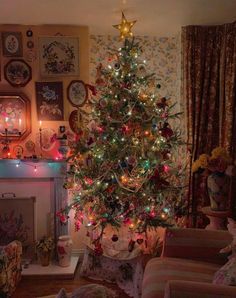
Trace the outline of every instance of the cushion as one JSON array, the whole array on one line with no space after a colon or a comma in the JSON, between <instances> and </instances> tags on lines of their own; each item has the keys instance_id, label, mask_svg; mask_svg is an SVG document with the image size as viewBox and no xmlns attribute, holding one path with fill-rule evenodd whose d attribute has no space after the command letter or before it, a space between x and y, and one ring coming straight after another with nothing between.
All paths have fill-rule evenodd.
<instances>
[{"instance_id":1,"label":"cushion","mask_svg":"<svg viewBox=\"0 0 236 298\"><path fill-rule=\"evenodd\" d=\"M227 285L232 286L236 286L236 257L232 257L229 261L214 274L213 283L216 284Z\"/></svg>"},{"instance_id":2,"label":"cushion","mask_svg":"<svg viewBox=\"0 0 236 298\"><path fill-rule=\"evenodd\" d=\"M165 284L170 280L178 280L195 281L202 282L211 283L214 273L218 270L220 266L215 264L197 261L175 258L152 258L147 264L144 275L142 286L142 298L163 298L164 294Z\"/></svg>"},{"instance_id":3,"label":"cushion","mask_svg":"<svg viewBox=\"0 0 236 298\"><path fill-rule=\"evenodd\" d=\"M232 240L232 236L226 231L216 230L190 229L184 229L166 228L166 236L164 242L164 248L162 254L163 257L168 257L188 259L192 259L207 262L218 263L223 265L227 262L227 258L223 255L219 253L220 249L225 246L229 244Z\"/></svg>"}]
</instances>

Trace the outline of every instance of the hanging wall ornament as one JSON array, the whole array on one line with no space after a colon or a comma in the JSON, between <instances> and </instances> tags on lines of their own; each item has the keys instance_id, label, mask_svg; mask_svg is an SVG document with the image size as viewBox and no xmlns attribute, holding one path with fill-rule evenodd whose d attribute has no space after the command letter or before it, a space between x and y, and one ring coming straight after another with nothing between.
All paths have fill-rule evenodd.
<instances>
[{"instance_id":1,"label":"hanging wall ornament","mask_svg":"<svg viewBox=\"0 0 236 298\"><path fill-rule=\"evenodd\" d=\"M25 58L27 62L31 62L35 61L37 57L36 56L36 52L35 51L30 49L31 50L27 50L25 56Z\"/></svg>"},{"instance_id":2,"label":"hanging wall ornament","mask_svg":"<svg viewBox=\"0 0 236 298\"><path fill-rule=\"evenodd\" d=\"M26 31L26 36L28 37L32 37L33 35L33 31L30 29Z\"/></svg>"},{"instance_id":3,"label":"hanging wall ornament","mask_svg":"<svg viewBox=\"0 0 236 298\"><path fill-rule=\"evenodd\" d=\"M26 42L28 43L26 45L28 46L26 47L30 49L34 48L34 42L30 40Z\"/></svg>"}]
</instances>

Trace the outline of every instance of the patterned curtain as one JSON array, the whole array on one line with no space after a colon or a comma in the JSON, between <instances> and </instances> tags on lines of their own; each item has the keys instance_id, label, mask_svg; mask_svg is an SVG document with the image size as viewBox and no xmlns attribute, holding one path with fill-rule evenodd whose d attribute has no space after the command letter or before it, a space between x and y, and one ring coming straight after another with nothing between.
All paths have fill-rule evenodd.
<instances>
[{"instance_id":1,"label":"patterned curtain","mask_svg":"<svg viewBox=\"0 0 236 298\"><path fill-rule=\"evenodd\" d=\"M182 28L183 78L183 94L185 102L187 123L187 142L191 155L191 159L189 171L189 188L188 193L190 210L193 215L193 225L196 226L197 220L197 215L202 206L209 205L208 197L205 191L205 178L191 172L191 163L203 153L210 153L213 148L221 145L229 149L235 159L236 141L236 136L235 132L236 124L236 56L236 21L235 23L216 26L189 26Z\"/></svg>"}]
</instances>

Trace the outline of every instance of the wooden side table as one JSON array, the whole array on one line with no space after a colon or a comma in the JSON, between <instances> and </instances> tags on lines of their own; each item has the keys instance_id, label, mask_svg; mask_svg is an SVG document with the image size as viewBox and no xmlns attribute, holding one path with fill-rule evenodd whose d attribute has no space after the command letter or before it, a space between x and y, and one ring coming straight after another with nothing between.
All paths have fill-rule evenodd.
<instances>
[{"instance_id":1,"label":"wooden side table","mask_svg":"<svg viewBox=\"0 0 236 298\"><path fill-rule=\"evenodd\" d=\"M211 210L210 206L208 206L202 208L202 212L209 218L210 222L206 227L205 229L210 230L224 230L226 229L225 220L226 218L231 216L231 212L230 210L222 211L215 211Z\"/></svg>"}]
</instances>

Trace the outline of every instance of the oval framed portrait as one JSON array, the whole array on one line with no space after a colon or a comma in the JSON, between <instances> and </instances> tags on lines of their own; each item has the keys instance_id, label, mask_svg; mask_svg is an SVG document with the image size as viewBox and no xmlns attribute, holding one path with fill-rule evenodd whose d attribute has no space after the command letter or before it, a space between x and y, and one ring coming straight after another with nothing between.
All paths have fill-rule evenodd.
<instances>
[{"instance_id":1,"label":"oval framed portrait","mask_svg":"<svg viewBox=\"0 0 236 298\"><path fill-rule=\"evenodd\" d=\"M76 107L80 107L84 105L88 97L88 92L87 87L83 81L81 80L75 80L71 81L67 89L67 95L68 99L72 106Z\"/></svg>"},{"instance_id":2,"label":"oval framed portrait","mask_svg":"<svg viewBox=\"0 0 236 298\"><path fill-rule=\"evenodd\" d=\"M7 80L9 84L15 87L22 87L24 86L31 80L32 76L32 72L31 68L24 60L20 59L12 59L5 65L4 70L4 76L6 80Z\"/></svg>"}]
</instances>

